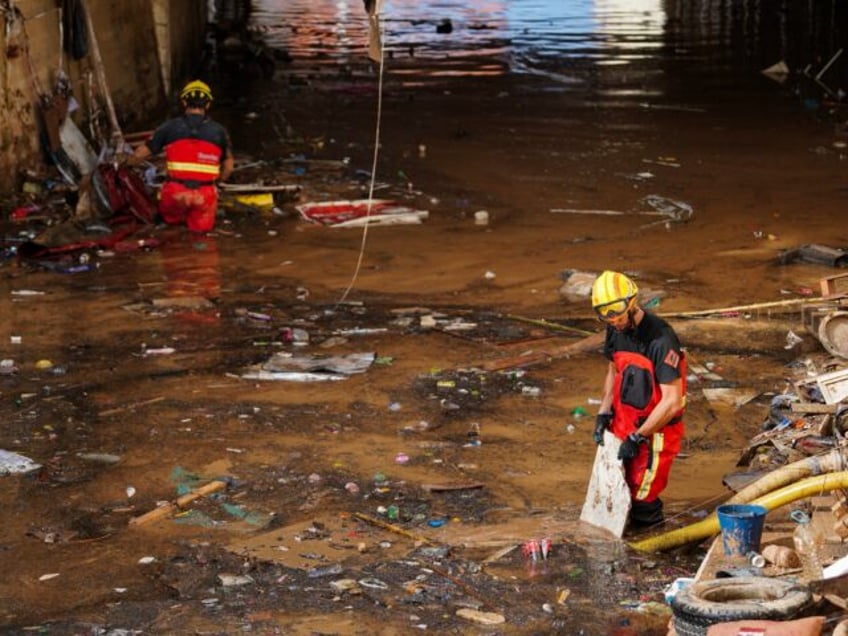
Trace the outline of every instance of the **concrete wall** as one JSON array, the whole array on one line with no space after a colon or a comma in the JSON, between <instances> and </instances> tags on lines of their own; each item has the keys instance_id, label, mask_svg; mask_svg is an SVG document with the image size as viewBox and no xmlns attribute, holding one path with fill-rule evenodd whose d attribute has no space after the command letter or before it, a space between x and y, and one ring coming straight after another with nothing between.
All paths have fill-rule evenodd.
<instances>
[{"instance_id":1,"label":"concrete wall","mask_svg":"<svg viewBox=\"0 0 848 636\"><path fill-rule=\"evenodd\" d=\"M61 69L69 77L71 94L81 107L70 116L97 150L113 131L108 112L106 95L111 97L119 128L125 133L149 128L165 115L172 104L171 94L175 87L197 70L204 42L207 10L206 0L19 0L8 4L17 8L22 19L15 19L6 12L6 29L0 30L0 77L4 96L0 108L0 194L7 195L19 189L21 172L26 169L43 172L48 170L40 141L39 95L51 95ZM79 1L90 14L106 80L105 91L98 77L93 41L89 36L88 54L77 60L63 48L60 28L62 9ZM163 70L160 59L167 65Z\"/></svg>"}]
</instances>

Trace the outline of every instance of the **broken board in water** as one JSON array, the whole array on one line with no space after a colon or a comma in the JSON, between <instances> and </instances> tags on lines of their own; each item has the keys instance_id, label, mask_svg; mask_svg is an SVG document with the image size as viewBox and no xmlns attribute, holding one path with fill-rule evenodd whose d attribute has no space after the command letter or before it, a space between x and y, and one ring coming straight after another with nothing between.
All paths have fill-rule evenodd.
<instances>
[{"instance_id":1,"label":"broken board in water","mask_svg":"<svg viewBox=\"0 0 848 636\"><path fill-rule=\"evenodd\" d=\"M581 515L579 520L607 530L619 538L623 535L631 506L630 491L625 481L622 463L617 457L621 441L607 430L604 437L604 445L598 447Z\"/></svg>"}]
</instances>

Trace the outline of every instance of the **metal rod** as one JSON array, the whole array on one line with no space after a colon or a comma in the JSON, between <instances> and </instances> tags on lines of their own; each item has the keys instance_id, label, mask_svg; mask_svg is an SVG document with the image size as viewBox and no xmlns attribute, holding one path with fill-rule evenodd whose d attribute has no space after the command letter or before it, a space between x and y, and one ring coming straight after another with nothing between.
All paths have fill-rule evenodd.
<instances>
[{"instance_id":1,"label":"metal rod","mask_svg":"<svg viewBox=\"0 0 848 636\"><path fill-rule=\"evenodd\" d=\"M841 47L832 57L828 63L823 67L815 77L816 80L820 80L823 75L841 55L843 53L843 49Z\"/></svg>"}]
</instances>

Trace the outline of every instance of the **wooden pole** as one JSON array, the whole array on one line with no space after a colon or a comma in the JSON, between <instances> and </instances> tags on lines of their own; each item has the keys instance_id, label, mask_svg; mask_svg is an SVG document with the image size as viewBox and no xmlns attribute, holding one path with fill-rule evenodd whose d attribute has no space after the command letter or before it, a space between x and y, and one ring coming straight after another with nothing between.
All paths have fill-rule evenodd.
<instances>
[{"instance_id":1,"label":"wooden pole","mask_svg":"<svg viewBox=\"0 0 848 636\"><path fill-rule=\"evenodd\" d=\"M129 521L129 525L141 525L167 517L183 508L190 503L197 499L206 495L226 489L229 482L222 480L214 480L196 489L191 492L181 496L174 501L158 507L142 515L133 518Z\"/></svg>"},{"instance_id":2,"label":"wooden pole","mask_svg":"<svg viewBox=\"0 0 848 636\"><path fill-rule=\"evenodd\" d=\"M667 312L656 314L663 317L687 317L702 316L719 313L723 313L747 311L775 307L781 307L806 304L825 303L834 299L812 298L802 298L798 299L791 299L779 301L773 301L728 307L703 310L680 312Z\"/></svg>"},{"instance_id":3,"label":"wooden pole","mask_svg":"<svg viewBox=\"0 0 848 636\"><path fill-rule=\"evenodd\" d=\"M107 111L112 129L112 136L116 146L122 145L123 137L118 121L116 113L107 84L103 61L97 40L91 16L91 10L87 7L82 7L86 15L86 20L90 38L93 62L95 70L107 107Z\"/></svg>"}]
</instances>

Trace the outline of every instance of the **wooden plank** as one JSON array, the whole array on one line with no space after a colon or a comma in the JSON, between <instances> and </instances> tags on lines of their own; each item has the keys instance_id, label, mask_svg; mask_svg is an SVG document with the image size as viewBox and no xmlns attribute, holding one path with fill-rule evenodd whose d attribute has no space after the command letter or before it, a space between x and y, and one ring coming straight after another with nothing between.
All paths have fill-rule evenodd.
<instances>
[{"instance_id":1,"label":"wooden plank","mask_svg":"<svg viewBox=\"0 0 848 636\"><path fill-rule=\"evenodd\" d=\"M821 278L819 282L822 297L833 297L837 295L837 281L843 280L848 284L848 273L844 272Z\"/></svg>"},{"instance_id":2,"label":"wooden plank","mask_svg":"<svg viewBox=\"0 0 848 636\"><path fill-rule=\"evenodd\" d=\"M831 414L836 413L840 405L838 404L830 404L832 405L818 403L794 402L790 404L792 413L815 414Z\"/></svg>"}]
</instances>

